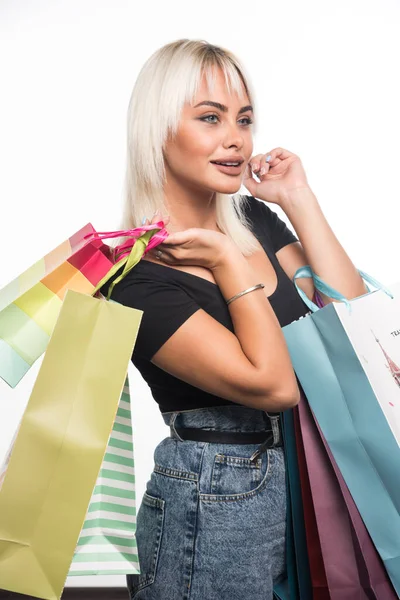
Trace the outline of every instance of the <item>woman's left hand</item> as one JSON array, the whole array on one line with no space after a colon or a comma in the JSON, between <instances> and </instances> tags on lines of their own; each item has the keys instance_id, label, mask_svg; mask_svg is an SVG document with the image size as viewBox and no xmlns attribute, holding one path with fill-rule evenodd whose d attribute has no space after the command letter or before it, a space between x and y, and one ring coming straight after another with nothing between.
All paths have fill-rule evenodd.
<instances>
[{"instance_id":1,"label":"woman's left hand","mask_svg":"<svg viewBox=\"0 0 400 600\"><path fill-rule=\"evenodd\" d=\"M304 188L309 188L305 172L302 165L300 158L296 155L282 148L276 148L268 153L255 155L250 160L247 166L243 181L243 185L248 189L251 195L267 202L275 203L280 206L284 203L291 191ZM253 177L253 173L259 178L259 182ZM270 156L269 161L265 160Z\"/></svg>"}]
</instances>

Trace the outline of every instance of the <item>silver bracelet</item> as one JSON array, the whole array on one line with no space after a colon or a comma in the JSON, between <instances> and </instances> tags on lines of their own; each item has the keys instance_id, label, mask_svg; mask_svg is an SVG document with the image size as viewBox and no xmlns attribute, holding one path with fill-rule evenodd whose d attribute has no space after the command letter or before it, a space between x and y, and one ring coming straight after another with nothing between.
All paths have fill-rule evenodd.
<instances>
[{"instance_id":1,"label":"silver bracelet","mask_svg":"<svg viewBox=\"0 0 400 600\"><path fill-rule=\"evenodd\" d=\"M260 283L241 292L233 296L233 297L226 301L227 305L231 303L234 300L244 295L257 289L261 289L265 287L265 285L261 283Z\"/></svg>"}]
</instances>

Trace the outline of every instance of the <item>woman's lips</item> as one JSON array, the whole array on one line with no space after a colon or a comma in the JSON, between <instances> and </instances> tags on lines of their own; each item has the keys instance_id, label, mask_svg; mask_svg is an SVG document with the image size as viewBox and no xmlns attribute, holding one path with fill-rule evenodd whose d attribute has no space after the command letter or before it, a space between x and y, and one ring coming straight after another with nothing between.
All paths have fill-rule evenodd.
<instances>
[{"instance_id":1,"label":"woman's lips","mask_svg":"<svg viewBox=\"0 0 400 600\"><path fill-rule=\"evenodd\" d=\"M235 176L240 175L242 171L242 166L241 164L237 166L230 166L214 163L210 163L212 164L221 172L228 175Z\"/></svg>"}]
</instances>

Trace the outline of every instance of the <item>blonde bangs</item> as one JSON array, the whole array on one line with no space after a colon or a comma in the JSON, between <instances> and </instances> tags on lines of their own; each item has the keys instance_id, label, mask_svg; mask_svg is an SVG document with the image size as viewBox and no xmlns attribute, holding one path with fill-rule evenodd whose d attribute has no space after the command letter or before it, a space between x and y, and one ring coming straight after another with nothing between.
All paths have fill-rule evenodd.
<instances>
[{"instance_id":1,"label":"blonde bangs","mask_svg":"<svg viewBox=\"0 0 400 600\"><path fill-rule=\"evenodd\" d=\"M182 53L176 52L176 65L171 61L166 83L169 95L170 101L174 106L174 110L169 111L168 127L172 135L176 134L182 109L185 103L193 103L203 76L205 76L208 90L211 94L214 90L218 68L222 70L229 95L235 93L244 101L247 95L255 113L253 94L243 68L230 52L203 42L199 45L193 47L191 52L184 52L186 47L182 46Z\"/></svg>"}]
</instances>

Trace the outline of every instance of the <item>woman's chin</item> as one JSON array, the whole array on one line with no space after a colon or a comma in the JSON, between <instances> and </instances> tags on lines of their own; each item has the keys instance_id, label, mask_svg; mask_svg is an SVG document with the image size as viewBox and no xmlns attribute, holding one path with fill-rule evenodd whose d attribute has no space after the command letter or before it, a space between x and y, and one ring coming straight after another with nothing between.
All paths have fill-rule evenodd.
<instances>
[{"instance_id":1,"label":"woman's chin","mask_svg":"<svg viewBox=\"0 0 400 600\"><path fill-rule=\"evenodd\" d=\"M214 187L215 192L225 194L234 194L238 192L242 184L241 178L238 177L236 181L235 180L224 182L215 182Z\"/></svg>"}]
</instances>

